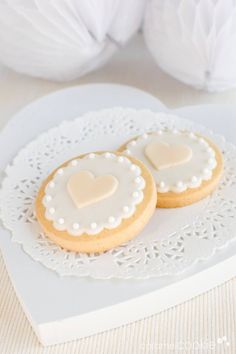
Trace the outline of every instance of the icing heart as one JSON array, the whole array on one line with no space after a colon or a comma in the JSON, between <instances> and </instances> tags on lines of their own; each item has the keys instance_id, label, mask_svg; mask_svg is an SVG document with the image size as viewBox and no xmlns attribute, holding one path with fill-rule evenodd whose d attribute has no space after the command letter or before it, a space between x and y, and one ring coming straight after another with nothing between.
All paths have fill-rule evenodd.
<instances>
[{"instance_id":1,"label":"icing heart","mask_svg":"<svg viewBox=\"0 0 236 354\"><path fill-rule=\"evenodd\" d=\"M175 144L171 145L161 142L153 141L147 145L145 149L145 154L156 170L160 170L179 165L188 162L192 157L192 152L191 148L186 145L182 144Z\"/></svg>"},{"instance_id":2,"label":"icing heart","mask_svg":"<svg viewBox=\"0 0 236 354\"><path fill-rule=\"evenodd\" d=\"M116 191L118 184L118 180L114 176L110 175L104 175L96 177L89 171L81 171L72 175L69 179L67 185L67 189L70 196L77 208L81 208L98 202L109 197Z\"/></svg>"}]
</instances>

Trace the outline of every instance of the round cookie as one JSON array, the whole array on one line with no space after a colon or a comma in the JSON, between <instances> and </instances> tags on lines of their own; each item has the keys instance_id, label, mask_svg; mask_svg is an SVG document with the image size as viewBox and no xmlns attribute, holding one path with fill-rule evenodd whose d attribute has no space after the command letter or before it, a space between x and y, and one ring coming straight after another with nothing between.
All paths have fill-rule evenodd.
<instances>
[{"instance_id":1,"label":"round cookie","mask_svg":"<svg viewBox=\"0 0 236 354\"><path fill-rule=\"evenodd\" d=\"M157 196L154 179L146 167L139 161L132 157L128 157L121 153L97 152L80 156L66 162L51 173L41 186L36 199L36 216L46 235L57 244L68 250L87 253L105 251L117 246L135 237L147 223L155 210Z\"/></svg>"},{"instance_id":2,"label":"round cookie","mask_svg":"<svg viewBox=\"0 0 236 354\"><path fill-rule=\"evenodd\" d=\"M189 131L167 130L159 130L155 132L146 133L131 140L121 147L119 150L128 156L137 158L144 163L151 172L155 181L158 195L157 202L157 207L166 208L172 208L185 206L198 201L209 195L217 186L222 175L223 171L223 160L222 155L217 146L208 139Z\"/></svg>"}]
</instances>

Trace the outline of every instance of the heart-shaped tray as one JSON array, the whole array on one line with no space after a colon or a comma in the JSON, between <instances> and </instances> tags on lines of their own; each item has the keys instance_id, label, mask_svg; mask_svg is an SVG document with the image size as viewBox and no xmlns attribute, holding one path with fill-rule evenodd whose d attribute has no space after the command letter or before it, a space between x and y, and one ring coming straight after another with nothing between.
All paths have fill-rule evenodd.
<instances>
[{"instance_id":1,"label":"heart-shaped tray","mask_svg":"<svg viewBox=\"0 0 236 354\"><path fill-rule=\"evenodd\" d=\"M60 278L53 272L47 269L27 256L18 245L11 242L7 231L3 230L0 242L7 268L19 298L40 340L45 344L51 344L73 339L108 329L143 317L156 312L183 301L208 289L232 277L235 273L233 265L234 261L235 246L232 242L230 247L213 256L210 261L198 264L189 271L177 276L142 281L110 280L103 281L77 278ZM36 102L29 106L13 118L2 133L0 140L2 150L8 146L8 153L1 157L1 168L3 169L21 147L44 131L66 119L72 119L90 110L95 110L115 106L125 106L137 108L147 108L157 111L168 111L161 103L150 95L135 89L126 87L109 85L89 85L83 87L68 89L48 96ZM194 118L194 112L198 112L196 121L202 123L203 119L215 116L215 108L213 107L191 108L182 111L185 116ZM18 135L19 127L23 125L27 128L22 136ZM223 115L227 109L232 113L230 109L225 107L220 110L218 106L217 113L220 121L219 111ZM228 132L218 132L227 135Z\"/></svg>"}]
</instances>

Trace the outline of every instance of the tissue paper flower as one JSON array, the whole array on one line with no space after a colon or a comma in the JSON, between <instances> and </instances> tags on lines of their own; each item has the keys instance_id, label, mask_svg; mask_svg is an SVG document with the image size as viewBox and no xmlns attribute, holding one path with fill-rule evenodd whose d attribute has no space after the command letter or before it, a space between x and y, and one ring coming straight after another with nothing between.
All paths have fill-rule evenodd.
<instances>
[{"instance_id":1,"label":"tissue paper flower","mask_svg":"<svg viewBox=\"0 0 236 354\"><path fill-rule=\"evenodd\" d=\"M104 64L119 46L124 44L139 28L144 10L145 0L18 0L1 0L0 5L0 61L14 70L34 76L57 80L70 80L82 75Z\"/></svg>"},{"instance_id":2,"label":"tissue paper flower","mask_svg":"<svg viewBox=\"0 0 236 354\"><path fill-rule=\"evenodd\" d=\"M210 91L218 91L234 87L236 86L236 0L149 0L147 7L144 28L145 36L148 47L161 68L176 78L186 83L202 89Z\"/></svg>"}]
</instances>

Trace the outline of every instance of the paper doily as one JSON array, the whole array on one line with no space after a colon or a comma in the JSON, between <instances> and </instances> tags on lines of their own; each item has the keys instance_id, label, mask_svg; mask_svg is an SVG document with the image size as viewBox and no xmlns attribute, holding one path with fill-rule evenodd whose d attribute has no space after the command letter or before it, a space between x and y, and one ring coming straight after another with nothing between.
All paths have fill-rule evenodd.
<instances>
[{"instance_id":1,"label":"paper doily","mask_svg":"<svg viewBox=\"0 0 236 354\"><path fill-rule=\"evenodd\" d=\"M72 121L65 121L58 126L42 134L20 151L12 163L5 170L5 175L0 193L0 215L5 227L11 231L13 241L21 244L25 252L29 254L33 259L56 271L59 275L89 276L102 279L111 278L147 278L166 275L172 276L184 271L197 262L211 257L216 250L226 246L236 235L236 147L226 142L223 137L217 136L195 123L162 113L154 113L150 111L119 108L115 108L95 112L91 112ZM41 231L34 214L34 200L41 183L52 170L66 160L88 151L107 149L116 149L128 139L142 133L166 128L187 129L204 134L214 141L222 150L225 163L225 173L219 187L211 196L200 202L187 207L171 210L158 209L149 223L140 235L126 244L102 254L83 254L65 251L50 241Z\"/></svg>"}]
</instances>

